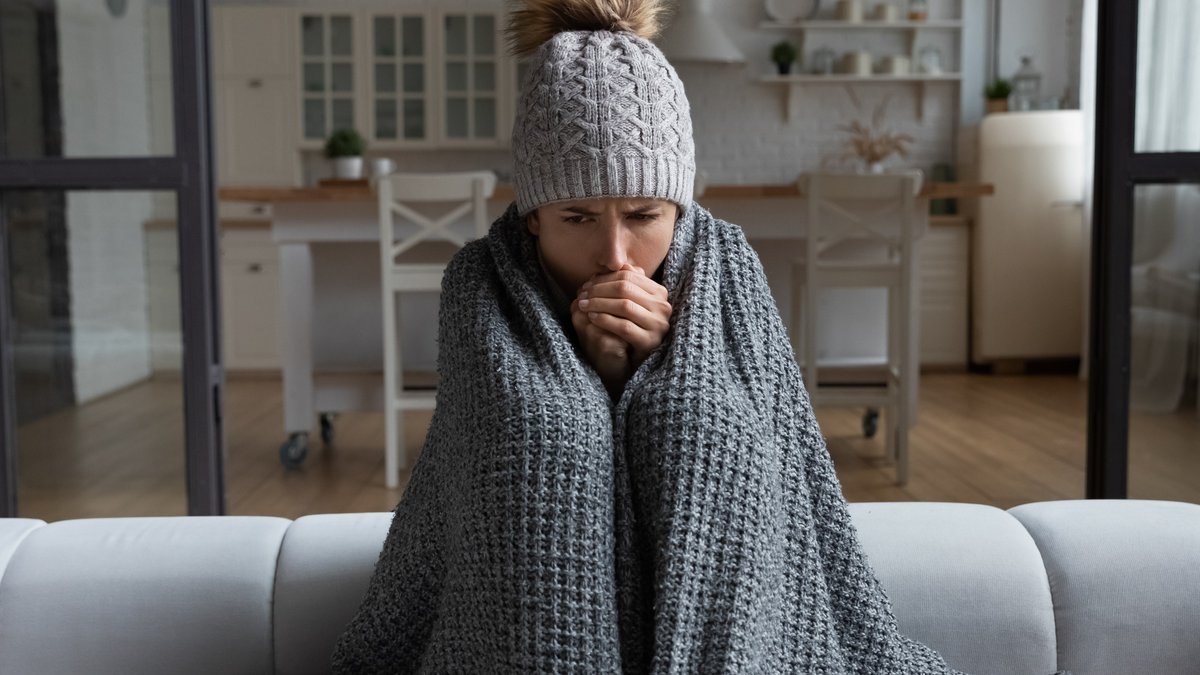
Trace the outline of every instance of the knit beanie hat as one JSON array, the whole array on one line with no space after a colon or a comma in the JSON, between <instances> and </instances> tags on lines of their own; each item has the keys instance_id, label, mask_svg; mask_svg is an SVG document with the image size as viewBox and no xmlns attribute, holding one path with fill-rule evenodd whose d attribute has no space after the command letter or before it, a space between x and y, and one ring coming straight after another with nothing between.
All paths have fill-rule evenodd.
<instances>
[{"instance_id":1,"label":"knit beanie hat","mask_svg":"<svg viewBox=\"0 0 1200 675\"><path fill-rule=\"evenodd\" d=\"M520 0L508 26L508 37L515 56L532 55L522 86L512 136L517 210L523 215L553 201L609 197L645 197L667 199L686 211L692 200L695 175L694 143L689 104L677 73L652 41L667 10L663 0Z\"/></svg>"}]
</instances>

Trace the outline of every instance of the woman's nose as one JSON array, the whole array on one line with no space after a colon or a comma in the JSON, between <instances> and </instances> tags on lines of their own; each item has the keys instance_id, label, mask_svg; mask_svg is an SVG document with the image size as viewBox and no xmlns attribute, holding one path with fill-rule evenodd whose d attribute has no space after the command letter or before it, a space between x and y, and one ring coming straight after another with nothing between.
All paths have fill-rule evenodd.
<instances>
[{"instance_id":1,"label":"woman's nose","mask_svg":"<svg viewBox=\"0 0 1200 675\"><path fill-rule=\"evenodd\" d=\"M605 222L602 230L598 264L612 271L616 271L629 261L625 229L619 223Z\"/></svg>"}]
</instances>

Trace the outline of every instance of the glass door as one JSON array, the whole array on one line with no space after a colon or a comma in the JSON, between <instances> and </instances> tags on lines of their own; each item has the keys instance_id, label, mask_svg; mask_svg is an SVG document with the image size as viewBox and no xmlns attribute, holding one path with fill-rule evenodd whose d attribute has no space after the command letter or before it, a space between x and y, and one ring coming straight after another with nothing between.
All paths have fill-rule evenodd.
<instances>
[{"instance_id":1,"label":"glass door","mask_svg":"<svg viewBox=\"0 0 1200 675\"><path fill-rule=\"evenodd\" d=\"M1194 64L1200 61L1200 47L1193 37L1200 28L1200 6L1190 0L1119 0L1096 4L1098 33L1096 132L1096 165L1089 424L1089 497L1167 499L1200 502L1200 367L1200 84L1195 77Z\"/></svg>"},{"instance_id":2,"label":"glass door","mask_svg":"<svg viewBox=\"0 0 1200 675\"><path fill-rule=\"evenodd\" d=\"M57 520L76 517L222 513L221 372L217 341L211 149L209 145L207 24L209 3L177 0L167 3L0 2L0 341L0 515Z\"/></svg>"}]
</instances>

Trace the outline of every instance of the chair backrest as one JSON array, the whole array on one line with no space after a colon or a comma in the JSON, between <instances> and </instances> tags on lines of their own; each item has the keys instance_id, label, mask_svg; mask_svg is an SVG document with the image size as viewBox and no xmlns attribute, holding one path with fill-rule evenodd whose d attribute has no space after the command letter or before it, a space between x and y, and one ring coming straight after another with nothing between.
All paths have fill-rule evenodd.
<instances>
[{"instance_id":1,"label":"chair backrest","mask_svg":"<svg viewBox=\"0 0 1200 675\"><path fill-rule=\"evenodd\" d=\"M459 231L455 231L452 226L469 216L474 228L473 237L485 236L489 225L486 201L493 194L497 176L491 171L428 173L398 173L381 178L377 186L382 245L391 244L390 255L385 255L385 260L395 261L396 257L421 242L435 240L448 241L460 247L469 239ZM446 203L450 209L434 218L410 206L419 203ZM402 232L397 226L397 219L419 226L415 232Z\"/></svg>"},{"instance_id":2,"label":"chair backrest","mask_svg":"<svg viewBox=\"0 0 1200 675\"><path fill-rule=\"evenodd\" d=\"M915 201L921 185L920 173L868 175L814 173L802 176L798 182L807 202L807 247L810 262L819 265L824 261L822 255L837 245L851 240L886 246L891 260L898 261L902 253L910 250L913 240L920 236Z\"/></svg>"}]
</instances>

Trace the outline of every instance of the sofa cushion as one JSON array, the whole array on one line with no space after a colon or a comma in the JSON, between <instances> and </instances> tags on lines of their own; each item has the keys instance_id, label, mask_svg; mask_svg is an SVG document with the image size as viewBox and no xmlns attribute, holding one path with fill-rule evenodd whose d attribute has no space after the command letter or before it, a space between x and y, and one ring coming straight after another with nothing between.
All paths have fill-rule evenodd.
<instances>
[{"instance_id":1,"label":"sofa cushion","mask_svg":"<svg viewBox=\"0 0 1200 675\"><path fill-rule=\"evenodd\" d=\"M29 675L73 673L116 674L156 672L173 674L266 673L273 671L270 614L276 560L288 519L257 517L97 519L58 522L35 529L21 543L0 582L0 672Z\"/></svg>"},{"instance_id":2,"label":"sofa cushion","mask_svg":"<svg viewBox=\"0 0 1200 675\"><path fill-rule=\"evenodd\" d=\"M1045 562L1056 614L1061 668L1088 675L1151 673L1158 675L1196 673L1200 658L1200 515L1200 505L1171 502L1128 500L1078 500L1027 504L1010 509L1010 513L1024 524L1038 545Z\"/></svg>"},{"instance_id":3,"label":"sofa cushion","mask_svg":"<svg viewBox=\"0 0 1200 675\"><path fill-rule=\"evenodd\" d=\"M939 651L952 667L976 675L1023 673L1047 674L1056 670L1054 614L1042 559L1033 540L1018 521L1001 509L981 505L938 503L851 503L850 512L867 557L892 603L902 633Z\"/></svg>"},{"instance_id":4,"label":"sofa cushion","mask_svg":"<svg viewBox=\"0 0 1200 675\"><path fill-rule=\"evenodd\" d=\"M300 518L291 525L284 539L277 570L275 598L275 648L277 672L283 675L328 673L334 644L360 605L392 520L392 513L378 513L318 515Z\"/></svg>"},{"instance_id":5,"label":"sofa cushion","mask_svg":"<svg viewBox=\"0 0 1200 675\"><path fill-rule=\"evenodd\" d=\"M10 519L0 519L0 578L2 578L13 553L30 532L46 524L42 520L12 518Z\"/></svg>"}]
</instances>

